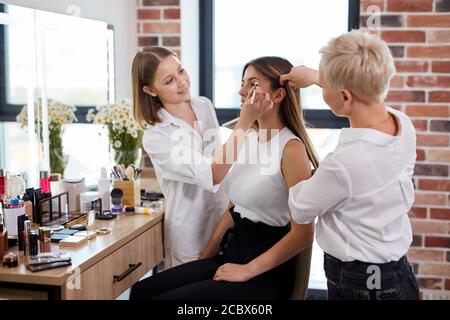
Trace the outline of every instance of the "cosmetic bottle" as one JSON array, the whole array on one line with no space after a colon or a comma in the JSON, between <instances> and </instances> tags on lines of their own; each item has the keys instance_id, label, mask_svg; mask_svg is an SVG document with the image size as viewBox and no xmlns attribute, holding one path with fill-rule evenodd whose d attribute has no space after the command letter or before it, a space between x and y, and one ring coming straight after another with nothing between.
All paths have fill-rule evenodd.
<instances>
[{"instance_id":1,"label":"cosmetic bottle","mask_svg":"<svg viewBox=\"0 0 450 320\"><path fill-rule=\"evenodd\" d=\"M118 215L122 214L123 210L123 205L124 207L123 200L123 196L124 194L122 190L123 189L115 188L110 192L112 206L111 211L113 213L117 215Z\"/></svg>"},{"instance_id":2,"label":"cosmetic bottle","mask_svg":"<svg viewBox=\"0 0 450 320\"><path fill-rule=\"evenodd\" d=\"M29 237L29 250L30 256L33 256L38 254L39 253L38 248L39 236L37 231L34 230L30 232Z\"/></svg>"},{"instance_id":3,"label":"cosmetic bottle","mask_svg":"<svg viewBox=\"0 0 450 320\"><path fill-rule=\"evenodd\" d=\"M86 231L88 238L88 240L94 239L96 237L95 226L95 221L96 213L93 209L88 212L87 219Z\"/></svg>"},{"instance_id":4,"label":"cosmetic bottle","mask_svg":"<svg viewBox=\"0 0 450 320\"><path fill-rule=\"evenodd\" d=\"M32 222L33 222L33 205L29 198L28 194L24 194L22 198L24 209L25 207L25 214L28 219Z\"/></svg>"},{"instance_id":5,"label":"cosmetic bottle","mask_svg":"<svg viewBox=\"0 0 450 320\"><path fill-rule=\"evenodd\" d=\"M62 187L61 174L57 173L52 173L50 176L50 188L52 195L53 197L62 193ZM56 198L51 200L52 206L52 211L54 212L58 212L59 210L59 203Z\"/></svg>"},{"instance_id":6,"label":"cosmetic bottle","mask_svg":"<svg viewBox=\"0 0 450 320\"><path fill-rule=\"evenodd\" d=\"M145 215L151 215L152 211L152 209L147 207L125 207L125 212L132 213L141 213Z\"/></svg>"},{"instance_id":7,"label":"cosmetic bottle","mask_svg":"<svg viewBox=\"0 0 450 320\"><path fill-rule=\"evenodd\" d=\"M24 251L25 253L25 234L24 230L25 226L25 221L26 221L30 220L24 215L18 217L18 250L20 251Z\"/></svg>"},{"instance_id":8,"label":"cosmetic bottle","mask_svg":"<svg viewBox=\"0 0 450 320\"><path fill-rule=\"evenodd\" d=\"M8 237L6 228L4 226L3 213L3 204L0 200L0 258L3 258L3 256L8 250Z\"/></svg>"},{"instance_id":9,"label":"cosmetic bottle","mask_svg":"<svg viewBox=\"0 0 450 320\"><path fill-rule=\"evenodd\" d=\"M136 212L134 207L130 207L126 206L123 211L124 211L126 215L134 215L135 213Z\"/></svg>"},{"instance_id":10,"label":"cosmetic bottle","mask_svg":"<svg viewBox=\"0 0 450 320\"><path fill-rule=\"evenodd\" d=\"M51 252L51 233L50 228L46 227L40 227L39 230L39 251L42 253L47 253Z\"/></svg>"},{"instance_id":11,"label":"cosmetic bottle","mask_svg":"<svg viewBox=\"0 0 450 320\"><path fill-rule=\"evenodd\" d=\"M17 208L22 206L22 204L19 198L14 197L9 200L9 208Z\"/></svg>"},{"instance_id":12,"label":"cosmetic bottle","mask_svg":"<svg viewBox=\"0 0 450 320\"><path fill-rule=\"evenodd\" d=\"M47 197L51 195L50 178L49 172L47 171L41 171L40 174L40 187L41 189L43 194Z\"/></svg>"},{"instance_id":13,"label":"cosmetic bottle","mask_svg":"<svg viewBox=\"0 0 450 320\"><path fill-rule=\"evenodd\" d=\"M110 193L110 182L107 176L107 172L105 167L101 168L100 178L98 182L98 185L99 195L102 199L102 202L103 210L110 210L110 200L111 202Z\"/></svg>"},{"instance_id":14,"label":"cosmetic bottle","mask_svg":"<svg viewBox=\"0 0 450 320\"><path fill-rule=\"evenodd\" d=\"M31 225L31 221L28 221L28 220L24 222L24 233L23 231L24 237L24 255L29 256L30 256L30 243Z\"/></svg>"},{"instance_id":15,"label":"cosmetic bottle","mask_svg":"<svg viewBox=\"0 0 450 320\"><path fill-rule=\"evenodd\" d=\"M52 173L50 176L50 187L52 194L56 195L62 193L62 185L61 174L57 173Z\"/></svg>"},{"instance_id":16,"label":"cosmetic bottle","mask_svg":"<svg viewBox=\"0 0 450 320\"><path fill-rule=\"evenodd\" d=\"M164 213L164 203L162 199L158 199L160 200L152 201L150 204L151 211L154 213Z\"/></svg>"},{"instance_id":17,"label":"cosmetic bottle","mask_svg":"<svg viewBox=\"0 0 450 320\"><path fill-rule=\"evenodd\" d=\"M3 169L0 169L0 200L2 200L6 195L6 178L5 173Z\"/></svg>"},{"instance_id":18,"label":"cosmetic bottle","mask_svg":"<svg viewBox=\"0 0 450 320\"><path fill-rule=\"evenodd\" d=\"M18 266L18 259L17 255L13 252L9 252L3 256L2 263L3 267L8 268L13 268Z\"/></svg>"}]
</instances>

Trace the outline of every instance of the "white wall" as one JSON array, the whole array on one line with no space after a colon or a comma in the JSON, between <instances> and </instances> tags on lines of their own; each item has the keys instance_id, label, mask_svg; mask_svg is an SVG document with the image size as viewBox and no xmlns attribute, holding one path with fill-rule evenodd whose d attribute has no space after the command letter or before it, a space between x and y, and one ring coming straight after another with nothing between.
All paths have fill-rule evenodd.
<instances>
[{"instance_id":1,"label":"white wall","mask_svg":"<svg viewBox=\"0 0 450 320\"><path fill-rule=\"evenodd\" d=\"M137 51L137 4L135 0L0 0L3 3L64 14L74 14L72 10L74 7L77 14L79 12L81 17L86 18L103 21L114 26L115 36L115 62L116 84L116 96L117 100L132 97L131 84L131 66L133 58Z\"/></svg>"}]
</instances>

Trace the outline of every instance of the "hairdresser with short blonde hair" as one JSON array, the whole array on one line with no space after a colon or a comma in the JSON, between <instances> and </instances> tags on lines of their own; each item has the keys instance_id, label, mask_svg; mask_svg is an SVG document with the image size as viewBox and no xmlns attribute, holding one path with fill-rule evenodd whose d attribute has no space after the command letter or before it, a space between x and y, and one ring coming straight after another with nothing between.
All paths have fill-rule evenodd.
<instances>
[{"instance_id":1,"label":"hairdresser with short blonde hair","mask_svg":"<svg viewBox=\"0 0 450 320\"><path fill-rule=\"evenodd\" d=\"M403 113L385 105L384 100L389 88L389 83L395 73L394 61L386 43L374 36L357 30L332 39L321 51L322 55L319 72L305 67L294 68L289 74L281 76L281 80L295 87L305 87L315 84L322 86L324 100L335 114L349 119L351 127L342 129L338 147L324 159L312 178L301 182L291 188L289 200L294 219L298 223L310 224L318 216L316 241L325 253L324 266L327 279L329 299L361 299L365 300L418 299L418 287L414 272L405 255L412 241L412 233L408 213L414 201L414 189L412 178L416 155L416 134L411 120Z\"/></svg>"}]
</instances>

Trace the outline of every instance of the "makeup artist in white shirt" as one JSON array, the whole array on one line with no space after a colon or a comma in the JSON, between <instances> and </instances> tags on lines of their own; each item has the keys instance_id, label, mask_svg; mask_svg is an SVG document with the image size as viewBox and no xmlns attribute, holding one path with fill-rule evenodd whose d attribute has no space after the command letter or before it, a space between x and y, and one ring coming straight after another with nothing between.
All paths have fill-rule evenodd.
<instances>
[{"instance_id":1,"label":"makeup artist in white shirt","mask_svg":"<svg viewBox=\"0 0 450 320\"><path fill-rule=\"evenodd\" d=\"M354 31L333 39L321 50L322 56L319 72L302 66L295 68L288 74L281 77L281 81L288 81L290 85L298 88L316 84L322 86L324 100L336 115L347 117L352 127L342 129L338 146L322 162L312 178L290 188L289 203L294 219L297 223L311 223L317 217L316 240L325 253L324 266L327 282L329 299L398 300L417 300L419 292L414 272L405 255L412 241L412 232L408 214L414 201L414 189L412 178L416 156L416 134L411 120L401 112L384 105L384 99L389 88L389 83L395 73L394 61L387 45L377 37L361 32Z\"/></svg>"},{"instance_id":2,"label":"makeup artist in white shirt","mask_svg":"<svg viewBox=\"0 0 450 320\"><path fill-rule=\"evenodd\" d=\"M218 121L212 103L205 97L190 98L190 78L173 51L162 47L150 47L137 54L134 59L132 68L133 98L134 103L133 110L135 119L143 126L149 125L143 136L143 145L150 157L167 204L164 221L165 268L171 267L187 262L198 259L212 234L221 216L228 206L229 202L226 195L217 186L228 172L236 158L239 150L244 142L247 131L261 113L271 108L273 104L266 94L255 88L254 103L245 105L242 109L240 119L225 145L221 145Z\"/></svg>"}]
</instances>

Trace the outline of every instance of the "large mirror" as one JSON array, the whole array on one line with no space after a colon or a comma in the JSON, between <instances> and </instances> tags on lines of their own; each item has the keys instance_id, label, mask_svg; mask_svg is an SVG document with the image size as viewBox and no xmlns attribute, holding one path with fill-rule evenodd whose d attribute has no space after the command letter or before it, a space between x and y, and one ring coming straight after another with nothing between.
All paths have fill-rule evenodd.
<instances>
[{"instance_id":1,"label":"large mirror","mask_svg":"<svg viewBox=\"0 0 450 320\"><path fill-rule=\"evenodd\" d=\"M0 167L15 174L26 173L28 187L38 187L39 170L50 170L50 166L64 166L64 177L97 176L100 168L109 165L109 154L106 134L100 135L101 127L86 123L86 115L89 109L115 101L114 54L114 37L113 28L105 22L0 3ZM60 121L72 123L61 127L64 134L58 133L57 127L51 124ZM58 134L63 140L57 140ZM84 139L79 139L81 132Z\"/></svg>"}]
</instances>

